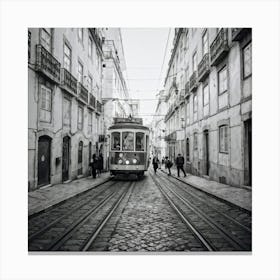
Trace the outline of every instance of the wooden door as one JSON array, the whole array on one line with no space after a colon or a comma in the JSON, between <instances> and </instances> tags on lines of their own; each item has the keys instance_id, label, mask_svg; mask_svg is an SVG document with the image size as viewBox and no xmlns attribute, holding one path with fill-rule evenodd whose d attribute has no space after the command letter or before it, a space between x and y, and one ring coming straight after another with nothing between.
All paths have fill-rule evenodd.
<instances>
[{"instance_id":1,"label":"wooden door","mask_svg":"<svg viewBox=\"0 0 280 280\"><path fill-rule=\"evenodd\" d=\"M43 136L39 138L38 145L38 186L42 186L46 185L50 183L50 154L51 144L51 140L52 139L47 136Z\"/></svg>"}]
</instances>

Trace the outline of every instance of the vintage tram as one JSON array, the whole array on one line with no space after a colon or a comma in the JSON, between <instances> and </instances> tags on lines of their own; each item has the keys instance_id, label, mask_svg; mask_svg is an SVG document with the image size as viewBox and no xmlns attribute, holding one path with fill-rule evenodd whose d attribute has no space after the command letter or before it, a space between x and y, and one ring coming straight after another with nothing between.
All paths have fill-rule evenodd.
<instances>
[{"instance_id":1,"label":"vintage tram","mask_svg":"<svg viewBox=\"0 0 280 280\"><path fill-rule=\"evenodd\" d=\"M149 159L149 128L144 126L141 118L114 118L114 124L108 128L110 141L109 162L109 170L112 175L123 174L135 174L139 177L143 176L145 171L148 169Z\"/></svg>"}]
</instances>

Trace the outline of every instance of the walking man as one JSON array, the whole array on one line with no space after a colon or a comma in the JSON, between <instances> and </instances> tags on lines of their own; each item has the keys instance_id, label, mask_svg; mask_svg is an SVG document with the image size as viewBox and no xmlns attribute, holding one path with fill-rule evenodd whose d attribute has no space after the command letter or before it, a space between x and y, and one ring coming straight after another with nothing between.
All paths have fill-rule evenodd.
<instances>
[{"instance_id":1,"label":"walking man","mask_svg":"<svg viewBox=\"0 0 280 280\"><path fill-rule=\"evenodd\" d=\"M156 173L158 166L159 161L156 155L155 157L154 157L152 162L155 174L156 174Z\"/></svg>"},{"instance_id":2,"label":"walking man","mask_svg":"<svg viewBox=\"0 0 280 280\"><path fill-rule=\"evenodd\" d=\"M168 156L166 156L165 163L166 167L168 170L168 176L171 176L171 172L170 168L172 167L173 163L169 160Z\"/></svg>"},{"instance_id":3,"label":"walking man","mask_svg":"<svg viewBox=\"0 0 280 280\"><path fill-rule=\"evenodd\" d=\"M184 165L184 157L180 155L182 154L178 154L177 159L176 157L176 162L178 177L180 177L180 170L182 170L184 174L184 177L186 177L186 174L183 167Z\"/></svg>"},{"instance_id":4,"label":"walking man","mask_svg":"<svg viewBox=\"0 0 280 280\"><path fill-rule=\"evenodd\" d=\"M92 173L92 177L95 178L96 178L97 161L96 155L94 154L93 154L92 159L90 163Z\"/></svg>"}]
</instances>

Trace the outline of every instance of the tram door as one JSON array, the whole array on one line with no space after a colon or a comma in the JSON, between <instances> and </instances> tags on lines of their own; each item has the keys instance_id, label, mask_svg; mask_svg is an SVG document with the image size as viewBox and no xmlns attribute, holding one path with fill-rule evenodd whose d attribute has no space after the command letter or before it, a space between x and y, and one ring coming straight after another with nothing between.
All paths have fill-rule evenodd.
<instances>
[{"instance_id":1,"label":"tram door","mask_svg":"<svg viewBox=\"0 0 280 280\"><path fill-rule=\"evenodd\" d=\"M83 172L82 161L83 163L83 142L81 141L79 142L78 151L78 175L81 175Z\"/></svg>"},{"instance_id":2,"label":"tram door","mask_svg":"<svg viewBox=\"0 0 280 280\"><path fill-rule=\"evenodd\" d=\"M63 145L62 162L62 179L63 181L67 181L69 178L69 170L70 154L69 149L70 151L70 138L67 136L66 135L63 139Z\"/></svg>"},{"instance_id":3,"label":"tram door","mask_svg":"<svg viewBox=\"0 0 280 280\"><path fill-rule=\"evenodd\" d=\"M38 145L38 186L41 186L46 185L50 183L50 156L51 140L52 139L47 136L43 136L39 138Z\"/></svg>"}]
</instances>

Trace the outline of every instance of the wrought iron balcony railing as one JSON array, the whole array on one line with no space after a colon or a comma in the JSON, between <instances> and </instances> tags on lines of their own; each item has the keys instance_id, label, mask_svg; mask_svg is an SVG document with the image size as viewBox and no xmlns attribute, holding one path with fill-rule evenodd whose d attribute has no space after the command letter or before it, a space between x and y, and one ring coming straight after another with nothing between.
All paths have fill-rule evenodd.
<instances>
[{"instance_id":1,"label":"wrought iron balcony railing","mask_svg":"<svg viewBox=\"0 0 280 280\"><path fill-rule=\"evenodd\" d=\"M83 83L78 82L78 87L79 95L78 93L79 98L87 104L88 102L88 90L81 84Z\"/></svg>"},{"instance_id":2,"label":"wrought iron balcony railing","mask_svg":"<svg viewBox=\"0 0 280 280\"><path fill-rule=\"evenodd\" d=\"M191 75L189 83L190 83L190 91L192 92L196 90L198 86L197 79L197 73L195 70L195 73L194 71L192 75Z\"/></svg>"},{"instance_id":3,"label":"wrought iron balcony railing","mask_svg":"<svg viewBox=\"0 0 280 280\"><path fill-rule=\"evenodd\" d=\"M204 81L209 74L210 72L210 70L209 55L207 52L203 57L199 64L198 65L198 81L200 82Z\"/></svg>"},{"instance_id":4,"label":"wrought iron balcony railing","mask_svg":"<svg viewBox=\"0 0 280 280\"><path fill-rule=\"evenodd\" d=\"M101 103L98 101L96 103L96 108L98 113L101 113L102 107Z\"/></svg>"},{"instance_id":5,"label":"wrought iron balcony railing","mask_svg":"<svg viewBox=\"0 0 280 280\"><path fill-rule=\"evenodd\" d=\"M91 32L92 35L96 43L100 49L102 49L103 39L101 38L97 28L90 28Z\"/></svg>"},{"instance_id":6,"label":"wrought iron balcony railing","mask_svg":"<svg viewBox=\"0 0 280 280\"><path fill-rule=\"evenodd\" d=\"M176 131L173 132L166 136L165 135L165 139L164 137L165 141L176 141Z\"/></svg>"},{"instance_id":7,"label":"wrought iron balcony railing","mask_svg":"<svg viewBox=\"0 0 280 280\"><path fill-rule=\"evenodd\" d=\"M36 70L42 73L49 78L55 82L58 83L60 82L60 67L61 65L57 59L55 59L53 55L45 49L42 45L38 44L37 46L36 44Z\"/></svg>"},{"instance_id":8,"label":"wrought iron balcony railing","mask_svg":"<svg viewBox=\"0 0 280 280\"><path fill-rule=\"evenodd\" d=\"M211 45L210 48L211 66L214 66L221 62L221 61L227 54L229 50L228 41L228 30L223 28L219 31L219 32L214 40Z\"/></svg>"},{"instance_id":9,"label":"wrought iron balcony railing","mask_svg":"<svg viewBox=\"0 0 280 280\"><path fill-rule=\"evenodd\" d=\"M251 32L251 28L231 28L232 36L232 41L239 41L250 32Z\"/></svg>"},{"instance_id":10,"label":"wrought iron balcony railing","mask_svg":"<svg viewBox=\"0 0 280 280\"><path fill-rule=\"evenodd\" d=\"M67 91L75 95L77 95L77 80L67 69L63 68L61 70L61 87Z\"/></svg>"},{"instance_id":11,"label":"wrought iron balcony railing","mask_svg":"<svg viewBox=\"0 0 280 280\"><path fill-rule=\"evenodd\" d=\"M90 95L89 104L92 108L96 108L96 99L91 93Z\"/></svg>"}]
</instances>

